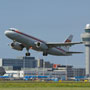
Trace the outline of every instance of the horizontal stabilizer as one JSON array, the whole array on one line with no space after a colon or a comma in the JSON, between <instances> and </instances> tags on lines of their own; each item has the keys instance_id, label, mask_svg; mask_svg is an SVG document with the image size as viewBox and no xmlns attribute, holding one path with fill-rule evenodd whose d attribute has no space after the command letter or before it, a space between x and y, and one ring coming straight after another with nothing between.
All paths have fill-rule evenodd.
<instances>
[{"instance_id":1,"label":"horizontal stabilizer","mask_svg":"<svg viewBox=\"0 0 90 90\"><path fill-rule=\"evenodd\" d=\"M84 52L75 52L71 51L73 52L67 52L67 54L80 54Z\"/></svg>"}]
</instances>

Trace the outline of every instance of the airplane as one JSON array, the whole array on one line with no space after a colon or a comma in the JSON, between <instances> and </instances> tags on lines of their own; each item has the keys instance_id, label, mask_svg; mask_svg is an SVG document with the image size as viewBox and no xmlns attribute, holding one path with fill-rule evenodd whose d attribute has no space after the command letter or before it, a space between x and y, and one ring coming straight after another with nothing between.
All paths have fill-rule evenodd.
<instances>
[{"instance_id":1,"label":"airplane","mask_svg":"<svg viewBox=\"0 0 90 90\"><path fill-rule=\"evenodd\" d=\"M78 44L82 44L82 42L71 42L73 37L73 35L71 35L66 39L64 43L58 43L46 42L30 35L28 35L24 33L19 31L18 29L14 28L9 28L9 29L5 31L5 35L12 40L14 41L10 44L11 48L16 49L14 50L22 51L24 47L25 49L26 47L27 52L25 54L26 56L30 56L29 49L33 49L34 50L43 52L43 56L47 56L48 54L58 56L71 56L73 54L78 54L83 52L77 52L69 51L69 48L73 45Z\"/></svg>"}]
</instances>

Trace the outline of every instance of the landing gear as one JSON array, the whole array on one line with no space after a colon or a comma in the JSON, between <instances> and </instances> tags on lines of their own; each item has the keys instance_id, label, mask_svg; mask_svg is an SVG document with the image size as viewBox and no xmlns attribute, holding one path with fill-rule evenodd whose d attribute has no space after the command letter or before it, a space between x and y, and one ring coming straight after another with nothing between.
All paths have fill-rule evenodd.
<instances>
[{"instance_id":1,"label":"landing gear","mask_svg":"<svg viewBox=\"0 0 90 90\"><path fill-rule=\"evenodd\" d=\"M30 53L26 53L26 56L30 56Z\"/></svg>"},{"instance_id":2,"label":"landing gear","mask_svg":"<svg viewBox=\"0 0 90 90\"><path fill-rule=\"evenodd\" d=\"M47 52L43 52L43 56L47 56L48 55Z\"/></svg>"},{"instance_id":3,"label":"landing gear","mask_svg":"<svg viewBox=\"0 0 90 90\"><path fill-rule=\"evenodd\" d=\"M26 47L27 53L24 55L29 56L30 56L29 49L27 48Z\"/></svg>"}]
</instances>

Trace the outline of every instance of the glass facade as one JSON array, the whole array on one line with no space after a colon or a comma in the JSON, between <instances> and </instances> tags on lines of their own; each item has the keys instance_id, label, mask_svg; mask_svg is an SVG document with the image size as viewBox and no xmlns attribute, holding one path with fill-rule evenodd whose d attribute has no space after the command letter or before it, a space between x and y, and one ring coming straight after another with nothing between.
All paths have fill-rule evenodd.
<instances>
[{"instance_id":1,"label":"glass facade","mask_svg":"<svg viewBox=\"0 0 90 90\"><path fill-rule=\"evenodd\" d=\"M16 71L17 69L26 68L33 68L37 67L37 60L34 59L36 58L30 57L27 58L25 57L22 58L12 59L7 58L9 59L2 59L2 66L13 66L14 71L16 67Z\"/></svg>"},{"instance_id":2,"label":"glass facade","mask_svg":"<svg viewBox=\"0 0 90 90\"><path fill-rule=\"evenodd\" d=\"M85 29L86 34L87 33L90 33L90 29Z\"/></svg>"},{"instance_id":3,"label":"glass facade","mask_svg":"<svg viewBox=\"0 0 90 90\"><path fill-rule=\"evenodd\" d=\"M82 38L83 41L90 41L90 38Z\"/></svg>"}]
</instances>

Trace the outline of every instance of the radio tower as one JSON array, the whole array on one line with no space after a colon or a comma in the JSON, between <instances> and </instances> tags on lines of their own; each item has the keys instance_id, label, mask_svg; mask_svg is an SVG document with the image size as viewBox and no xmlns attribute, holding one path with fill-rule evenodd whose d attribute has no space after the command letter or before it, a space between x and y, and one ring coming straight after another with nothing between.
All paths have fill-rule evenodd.
<instances>
[{"instance_id":1,"label":"radio tower","mask_svg":"<svg viewBox=\"0 0 90 90\"><path fill-rule=\"evenodd\" d=\"M82 35L81 33L82 40L85 46L86 50L86 76L89 77L90 77L90 24L87 24L85 28L85 31Z\"/></svg>"}]
</instances>

